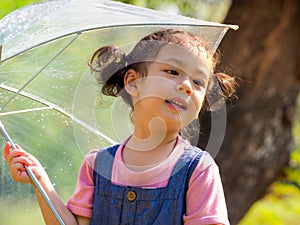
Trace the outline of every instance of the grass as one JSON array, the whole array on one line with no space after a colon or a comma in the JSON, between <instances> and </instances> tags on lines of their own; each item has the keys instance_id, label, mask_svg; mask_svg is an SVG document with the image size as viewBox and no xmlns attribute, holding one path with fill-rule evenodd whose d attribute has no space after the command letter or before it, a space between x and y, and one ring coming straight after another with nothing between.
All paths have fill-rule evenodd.
<instances>
[{"instance_id":1,"label":"grass","mask_svg":"<svg viewBox=\"0 0 300 225\"><path fill-rule=\"evenodd\" d=\"M276 183L271 186L272 191L262 199L254 204L250 209L246 215L238 225L286 225L291 224L296 225L300 225L300 190L296 187L289 185L280 183Z\"/></svg>"},{"instance_id":2,"label":"grass","mask_svg":"<svg viewBox=\"0 0 300 225\"><path fill-rule=\"evenodd\" d=\"M7 225L40 225L45 224L43 220L42 215L39 209L38 203L37 203L36 199L32 198L33 199L25 199L12 201L8 201L5 203L5 207L1 207L0 216L0 224Z\"/></svg>"}]
</instances>

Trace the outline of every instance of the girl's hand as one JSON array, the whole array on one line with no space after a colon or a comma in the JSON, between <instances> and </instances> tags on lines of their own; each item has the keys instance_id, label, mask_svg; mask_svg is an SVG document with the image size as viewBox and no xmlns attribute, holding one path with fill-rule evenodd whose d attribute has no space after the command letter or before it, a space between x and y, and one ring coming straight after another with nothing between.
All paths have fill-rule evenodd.
<instances>
[{"instance_id":1,"label":"girl's hand","mask_svg":"<svg viewBox=\"0 0 300 225\"><path fill-rule=\"evenodd\" d=\"M12 179L18 182L28 183L33 184L25 169L25 166L30 167L30 168L38 180L40 181L43 179L48 180L49 179L44 169L37 159L25 151L20 147L16 145L17 150L12 150L12 145L8 142L4 148L4 157L8 165L11 175Z\"/></svg>"}]
</instances>

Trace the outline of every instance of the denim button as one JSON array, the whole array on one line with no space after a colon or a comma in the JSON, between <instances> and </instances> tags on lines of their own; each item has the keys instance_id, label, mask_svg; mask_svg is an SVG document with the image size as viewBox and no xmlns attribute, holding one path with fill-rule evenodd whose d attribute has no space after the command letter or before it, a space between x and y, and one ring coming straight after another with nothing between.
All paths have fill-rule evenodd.
<instances>
[{"instance_id":1,"label":"denim button","mask_svg":"<svg viewBox=\"0 0 300 225\"><path fill-rule=\"evenodd\" d=\"M133 191L129 191L127 194L127 199L132 202L133 201L136 199L136 193Z\"/></svg>"}]
</instances>

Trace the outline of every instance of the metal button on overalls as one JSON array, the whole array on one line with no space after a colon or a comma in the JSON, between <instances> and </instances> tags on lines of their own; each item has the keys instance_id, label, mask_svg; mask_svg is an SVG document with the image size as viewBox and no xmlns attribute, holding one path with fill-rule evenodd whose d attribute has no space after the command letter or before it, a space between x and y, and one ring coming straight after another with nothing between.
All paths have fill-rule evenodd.
<instances>
[{"instance_id":1,"label":"metal button on overalls","mask_svg":"<svg viewBox=\"0 0 300 225\"><path fill-rule=\"evenodd\" d=\"M129 191L127 194L127 199L131 202L135 200L136 198L136 193L133 191Z\"/></svg>"}]
</instances>

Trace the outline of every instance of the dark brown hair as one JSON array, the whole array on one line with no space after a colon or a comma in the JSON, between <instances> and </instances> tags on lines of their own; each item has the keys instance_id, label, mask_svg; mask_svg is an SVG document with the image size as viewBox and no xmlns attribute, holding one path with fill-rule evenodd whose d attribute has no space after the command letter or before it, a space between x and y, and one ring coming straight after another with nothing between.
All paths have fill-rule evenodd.
<instances>
[{"instance_id":1,"label":"dark brown hair","mask_svg":"<svg viewBox=\"0 0 300 225\"><path fill-rule=\"evenodd\" d=\"M146 36L139 41L128 55L117 46L107 46L99 48L92 56L88 63L98 82L102 87L102 94L109 96L122 96L125 102L132 107L132 102L131 98L124 88L124 76L128 69L134 69L144 77L147 75L147 67L148 63L153 61L163 46L169 43L178 45L190 51L196 56L200 56L201 51L205 48L208 60L211 60L213 72L218 61L218 54L213 55L210 50L209 46L205 40L201 36L197 36L182 30L172 29L164 29L152 33ZM216 110L223 104L225 100L232 96L235 91L236 83L234 77L221 73L213 73L210 78L205 101L205 108L209 110Z\"/></svg>"}]
</instances>

